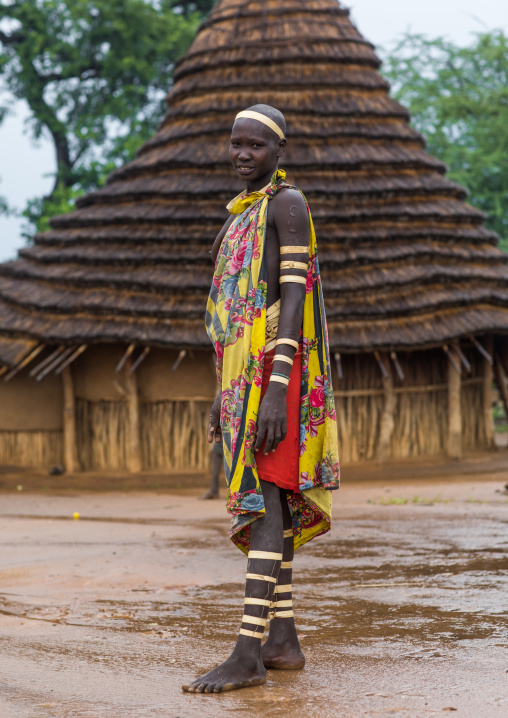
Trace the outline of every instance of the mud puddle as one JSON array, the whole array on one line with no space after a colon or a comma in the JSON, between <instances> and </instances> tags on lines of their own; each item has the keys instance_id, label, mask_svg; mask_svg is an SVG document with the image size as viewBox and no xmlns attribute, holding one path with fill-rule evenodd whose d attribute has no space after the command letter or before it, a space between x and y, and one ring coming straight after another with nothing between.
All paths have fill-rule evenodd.
<instances>
[{"instance_id":1,"label":"mud puddle","mask_svg":"<svg viewBox=\"0 0 508 718\"><path fill-rule=\"evenodd\" d=\"M182 694L180 684L228 657L238 631L242 605L245 559L228 540L222 505L202 506L193 499L179 496L175 514L139 497L122 498L122 514L137 521L106 521L118 512L115 500L94 509L94 496L81 500L80 510L95 521L55 521L55 506L39 503L35 512L17 510L0 522L0 718L52 717L167 718L242 716L292 716L355 718L362 716L420 718L435 715L456 715L462 718L498 718L508 712L508 605L508 507L504 505L463 504L337 506L334 532L304 547L295 557L293 582L296 619L308 665L302 672L269 672L267 685L221 696L197 696ZM192 515L202 510L199 522Z\"/></svg>"}]
</instances>

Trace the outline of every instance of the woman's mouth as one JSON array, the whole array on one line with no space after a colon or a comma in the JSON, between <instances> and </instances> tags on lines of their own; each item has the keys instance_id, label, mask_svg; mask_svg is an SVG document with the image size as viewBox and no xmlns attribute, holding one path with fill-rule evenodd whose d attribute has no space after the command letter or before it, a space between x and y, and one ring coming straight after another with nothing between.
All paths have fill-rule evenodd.
<instances>
[{"instance_id":1,"label":"woman's mouth","mask_svg":"<svg viewBox=\"0 0 508 718\"><path fill-rule=\"evenodd\" d=\"M239 165L238 167L237 165L237 171L242 174L247 174L253 171L254 167L244 166Z\"/></svg>"}]
</instances>

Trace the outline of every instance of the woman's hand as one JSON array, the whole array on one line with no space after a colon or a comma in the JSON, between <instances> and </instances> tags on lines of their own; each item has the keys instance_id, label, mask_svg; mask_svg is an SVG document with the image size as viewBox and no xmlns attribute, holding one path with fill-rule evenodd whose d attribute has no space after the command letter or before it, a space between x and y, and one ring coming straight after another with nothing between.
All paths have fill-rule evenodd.
<instances>
[{"instance_id":1,"label":"woman's hand","mask_svg":"<svg viewBox=\"0 0 508 718\"><path fill-rule=\"evenodd\" d=\"M222 433L220 425L221 397L222 392L219 392L212 406L210 414L207 435L208 443L213 443L214 439L216 443L220 443L222 439Z\"/></svg>"},{"instance_id":2,"label":"woman's hand","mask_svg":"<svg viewBox=\"0 0 508 718\"><path fill-rule=\"evenodd\" d=\"M287 387L278 383L271 382L268 387L259 409L255 447L255 451L259 451L266 435L266 442L264 452L266 454L275 450L280 443L286 437L287 431L287 414L286 405Z\"/></svg>"}]
</instances>

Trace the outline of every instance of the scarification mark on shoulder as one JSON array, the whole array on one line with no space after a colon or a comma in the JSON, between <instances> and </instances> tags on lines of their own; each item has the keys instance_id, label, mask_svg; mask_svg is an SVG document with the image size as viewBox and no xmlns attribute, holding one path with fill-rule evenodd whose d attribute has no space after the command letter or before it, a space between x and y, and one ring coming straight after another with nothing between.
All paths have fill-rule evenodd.
<instances>
[{"instance_id":1,"label":"scarification mark on shoulder","mask_svg":"<svg viewBox=\"0 0 508 718\"><path fill-rule=\"evenodd\" d=\"M297 205L293 205L290 207L289 214L294 217L297 216L298 212L298 208L299 209Z\"/></svg>"}]
</instances>

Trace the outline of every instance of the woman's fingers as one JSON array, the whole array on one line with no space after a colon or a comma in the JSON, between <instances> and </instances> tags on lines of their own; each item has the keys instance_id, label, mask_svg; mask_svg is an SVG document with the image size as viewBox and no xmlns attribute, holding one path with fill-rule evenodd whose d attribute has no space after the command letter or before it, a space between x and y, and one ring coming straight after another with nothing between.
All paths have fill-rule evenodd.
<instances>
[{"instance_id":1,"label":"woman's fingers","mask_svg":"<svg viewBox=\"0 0 508 718\"><path fill-rule=\"evenodd\" d=\"M274 431L273 427L269 427L267 433L267 437L265 445L264 453L267 454L272 451L274 442Z\"/></svg>"},{"instance_id":2,"label":"woman's fingers","mask_svg":"<svg viewBox=\"0 0 508 718\"><path fill-rule=\"evenodd\" d=\"M265 435L267 429L266 424L261 418L258 424L255 446L254 447L255 451L259 451L263 442Z\"/></svg>"},{"instance_id":3,"label":"woman's fingers","mask_svg":"<svg viewBox=\"0 0 508 718\"><path fill-rule=\"evenodd\" d=\"M276 424L274 439L272 449L274 452L282 440L282 428L280 424Z\"/></svg>"}]
</instances>

